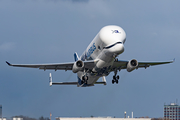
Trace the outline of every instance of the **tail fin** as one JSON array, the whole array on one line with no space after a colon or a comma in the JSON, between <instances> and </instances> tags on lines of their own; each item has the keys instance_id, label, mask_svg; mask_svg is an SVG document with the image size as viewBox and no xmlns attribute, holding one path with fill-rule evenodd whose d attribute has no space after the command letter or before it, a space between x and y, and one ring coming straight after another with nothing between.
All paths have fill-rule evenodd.
<instances>
[{"instance_id":1,"label":"tail fin","mask_svg":"<svg viewBox=\"0 0 180 120\"><path fill-rule=\"evenodd\" d=\"M106 84L106 79L104 75L102 78L102 80L104 83L105 86Z\"/></svg>"},{"instance_id":2,"label":"tail fin","mask_svg":"<svg viewBox=\"0 0 180 120\"><path fill-rule=\"evenodd\" d=\"M74 60L76 61L80 59L77 53L75 51L74 56Z\"/></svg>"},{"instance_id":3,"label":"tail fin","mask_svg":"<svg viewBox=\"0 0 180 120\"><path fill-rule=\"evenodd\" d=\"M52 76L50 72L49 77L49 85L52 86Z\"/></svg>"}]
</instances>

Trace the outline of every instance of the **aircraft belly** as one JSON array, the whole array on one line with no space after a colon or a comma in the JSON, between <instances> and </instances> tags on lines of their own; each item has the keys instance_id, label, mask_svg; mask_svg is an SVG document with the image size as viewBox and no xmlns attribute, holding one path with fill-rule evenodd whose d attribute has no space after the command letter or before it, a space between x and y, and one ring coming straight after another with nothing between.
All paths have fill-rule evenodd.
<instances>
[{"instance_id":1,"label":"aircraft belly","mask_svg":"<svg viewBox=\"0 0 180 120\"><path fill-rule=\"evenodd\" d=\"M89 75L88 78L88 79L87 83L90 84L94 84L99 78L99 76L93 76Z\"/></svg>"},{"instance_id":2,"label":"aircraft belly","mask_svg":"<svg viewBox=\"0 0 180 120\"><path fill-rule=\"evenodd\" d=\"M106 55L106 50L104 50L99 54L98 58L97 56L98 62L97 61L96 65L93 69L92 71L95 72L99 72L97 73L104 71L108 72L108 71L111 67L113 65L114 59L113 57L109 56Z\"/></svg>"}]
</instances>

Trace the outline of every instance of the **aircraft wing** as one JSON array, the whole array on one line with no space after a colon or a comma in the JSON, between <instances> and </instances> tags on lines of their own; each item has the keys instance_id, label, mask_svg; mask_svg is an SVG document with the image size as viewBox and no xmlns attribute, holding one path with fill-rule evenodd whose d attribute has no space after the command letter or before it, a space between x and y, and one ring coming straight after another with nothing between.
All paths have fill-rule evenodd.
<instances>
[{"instance_id":1,"label":"aircraft wing","mask_svg":"<svg viewBox=\"0 0 180 120\"><path fill-rule=\"evenodd\" d=\"M165 64L172 63L176 60L175 59L171 61L159 62L138 62L138 67L136 68L146 68L151 66ZM115 61L113 65L113 69L117 68L118 69L126 69L127 67L127 65L129 61L119 60L120 61Z\"/></svg>"},{"instance_id":2,"label":"aircraft wing","mask_svg":"<svg viewBox=\"0 0 180 120\"><path fill-rule=\"evenodd\" d=\"M159 65L171 63L175 62L174 61L173 59L172 61L160 62L137 62L139 63L138 68L142 67L146 68L150 66Z\"/></svg>"},{"instance_id":3,"label":"aircraft wing","mask_svg":"<svg viewBox=\"0 0 180 120\"><path fill-rule=\"evenodd\" d=\"M64 63L60 63L46 64L10 64L10 63L6 61L6 62L9 66L18 67L24 67L33 68L37 68L47 70L47 69L50 70L56 70L54 71L59 70L72 70L74 63L75 62ZM84 61L84 67L87 68L93 68L95 66L95 62L93 61Z\"/></svg>"},{"instance_id":4,"label":"aircraft wing","mask_svg":"<svg viewBox=\"0 0 180 120\"><path fill-rule=\"evenodd\" d=\"M20 67L36 68L47 70L47 69L50 70L72 70L74 63L74 62L65 63L61 63L45 64L10 64L10 63L6 61L6 62L9 66ZM136 68L140 68L144 67L145 68L156 65L166 64L174 62L174 60L170 61L160 62L138 62L138 67ZM114 62L112 70L117 68L118 69L126 69L127 67L127 65L129 61L119 60L120 61L116 61ZM84 63L84 67L88 69L93 69L91 68L95 67L95 61L83 61Z\"/></svg>"}]
</instances>

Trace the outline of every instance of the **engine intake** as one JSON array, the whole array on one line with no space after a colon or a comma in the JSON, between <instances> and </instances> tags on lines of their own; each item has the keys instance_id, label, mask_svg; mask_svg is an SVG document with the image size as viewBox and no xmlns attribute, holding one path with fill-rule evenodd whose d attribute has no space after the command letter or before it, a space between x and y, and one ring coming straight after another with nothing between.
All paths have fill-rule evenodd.
<instances>
[{"instance_id":1,"label":"engine intake","mask_svg":"<svg viewBox=\"0 0 180 120\"><path fill-rule=\"evenodd\" d=\"M77 72L82 70L84 66L84 62L80 60L79 60L75 62L72 69L73 73L77 73Z\"/></svg>"},{"instance_id":2,"label":"engine intake","mask_svg":"<svg viewBox=\"0 0 180 120\"><path fill-rule=\"evenodd\" d=\"M133 59L129 61L127 65L127 71L130 72L137 68L138 66L138 61L135 59Z\"/></svg>"}]
</instances>

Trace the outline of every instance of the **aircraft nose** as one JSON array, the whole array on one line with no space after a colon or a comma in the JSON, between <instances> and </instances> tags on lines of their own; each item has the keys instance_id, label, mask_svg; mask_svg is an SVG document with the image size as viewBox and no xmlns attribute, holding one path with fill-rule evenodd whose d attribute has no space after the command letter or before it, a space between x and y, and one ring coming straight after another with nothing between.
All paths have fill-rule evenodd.
<instances>
[{"instance_id":1,"label":"aircraft nose","mask_svg":"<svg viewBox=\"0 0 180 120\"><path fill-rule=\"evenodd\" d=\"M124 47L123 43L120 43L115 45L110 49L109 49L111 53L113 53L120 54L124 52Z\"/></svg>"},{"instance_id":2,"label":"aircraft nose","mask_svg":"<svg viewBox=\"0 0 180 120\"><path fill-rule=\"evenodd\" d=\"M124 52L124 46L122 42L119 42L115 43L106 47L103 48L107 51L104 53L108 56L111 56L116 54L117 55L118 55Z\"/></svg>"}]
</instances>

